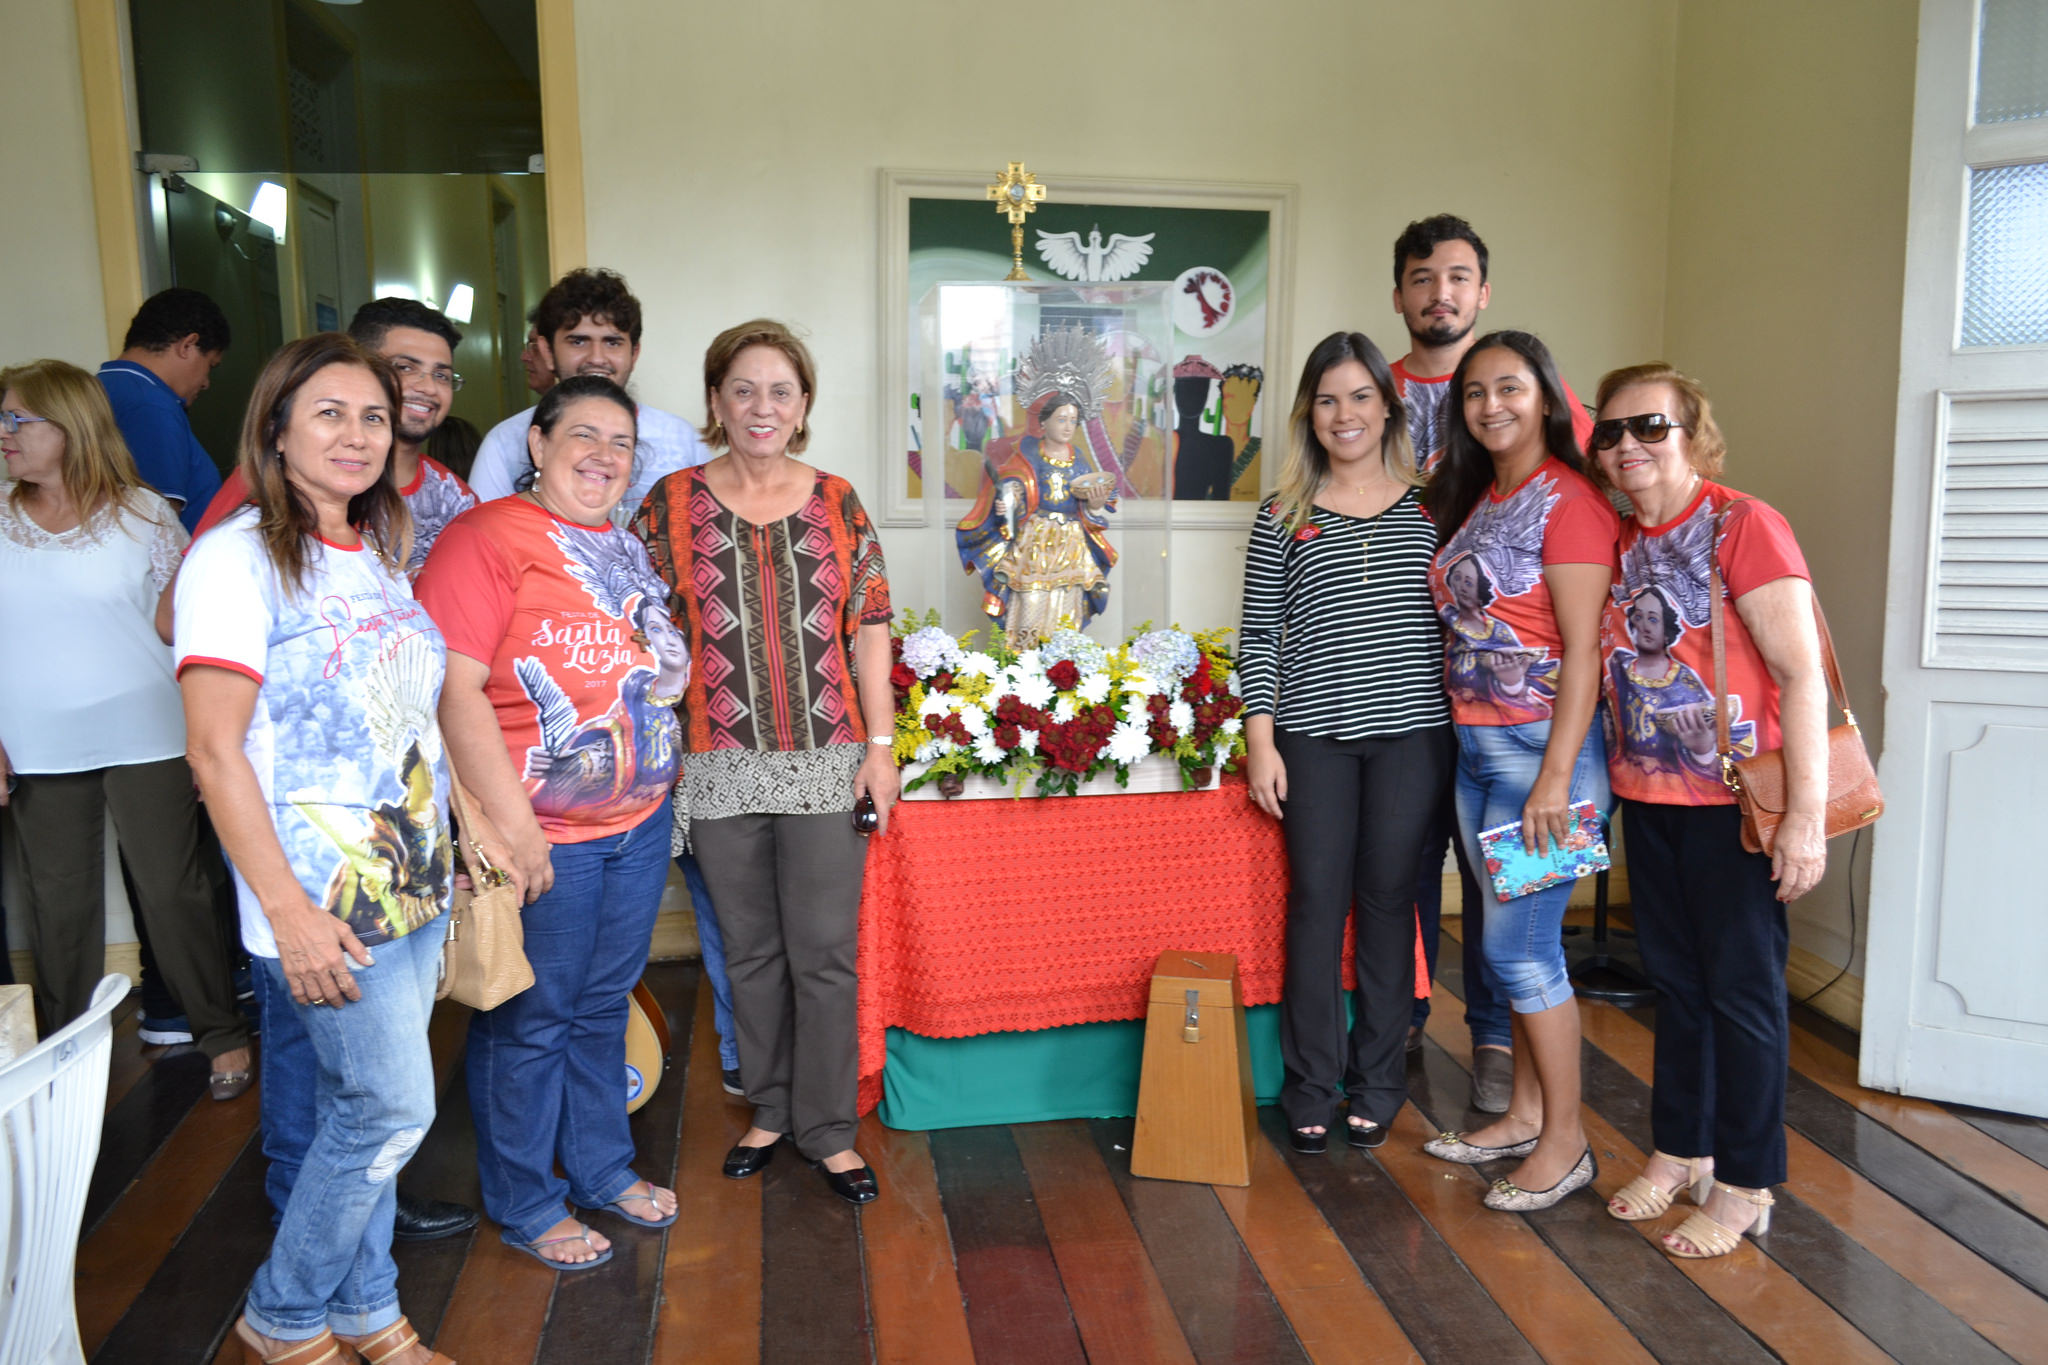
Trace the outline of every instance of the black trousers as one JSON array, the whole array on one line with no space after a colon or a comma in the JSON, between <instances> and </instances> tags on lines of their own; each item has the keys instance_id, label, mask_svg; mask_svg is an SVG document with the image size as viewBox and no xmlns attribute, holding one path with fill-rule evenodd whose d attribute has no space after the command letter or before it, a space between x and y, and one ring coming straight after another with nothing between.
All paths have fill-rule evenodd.
<instances>
[{"instance_id":1,"label":"black trousers","mask_svg":"<svg viewBox=\"0 0 2048 1365\"><path fill-rule=\"evenodd\" d=\"M1789 1025L1785 978L1789 939L1785 907L1777 900L1769 858L1743 850L1736 806L1681 806L1622 801L1631 899L1639 948L1649 981L1659 990L1654 1058L1653 1135L1657 1149L1676 1157L1713 1156L1716 1179L1749 1189L1774 1185L1786 1179L1786 1142L1783 1127L1789 1053Z\"/></svg>"},{"instance_id":2,"label":"black trousers","mask_svg":"<svg viewBox=\"0 0 2048 1365\"><path fill-rule=\"evenodd\" d=\"M1429 828L1448 787L1456 741L1452 727L1445 725L1390 738L1337 741L1276 730L1275 745L1285 765L1289 793L1282 827L1290 869L1281 1043L1285 1074L1281 1099L1290 1127L1332 1126L1340 1095L1348 1098L1351 1115L1389 1125L1406 1097L1404 1045L1414 1001L1415 888ZM1340 957L1345 922L1356 907L1355 964L1359 990L1347 1040Z\"/></svg>"}]
</instances>

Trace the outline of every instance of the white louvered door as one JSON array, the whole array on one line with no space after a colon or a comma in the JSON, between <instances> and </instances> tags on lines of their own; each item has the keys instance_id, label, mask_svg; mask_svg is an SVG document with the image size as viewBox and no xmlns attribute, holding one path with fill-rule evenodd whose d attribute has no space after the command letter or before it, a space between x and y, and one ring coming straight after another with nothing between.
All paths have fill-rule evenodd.
<instances>
[{"instance_id":1,"label":"white louvered door","mask_svg":"<svg viewBox=\"0 0 2048 1365\"><path fill-rule=\"evenodd\" d=\"M1875 834L1860 1074L1870 1087L2039 1115L2048 1114L2048 4L2040 0L1922 0L1885 641L1886 743L1879 770L1889 807Z\"/></svg>"}]
</instances>

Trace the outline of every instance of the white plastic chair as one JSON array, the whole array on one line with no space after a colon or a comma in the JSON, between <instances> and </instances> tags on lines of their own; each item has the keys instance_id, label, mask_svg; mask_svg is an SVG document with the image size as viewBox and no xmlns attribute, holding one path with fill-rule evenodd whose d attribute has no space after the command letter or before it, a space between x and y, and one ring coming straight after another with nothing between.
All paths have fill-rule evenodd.
<instances>
[{"instance_id":1,"label":"white plastic chair","mask_svg":"<svg viewBox=\"0 0 2048 1365\"><path fill-rule=\"evenodd\" d=\"M4 1123L6 1179L0 1182L0 1345L0 1365L81 1365L84 1360L73 1298L76 1253L85 1201L98 1152L104 1114L112 1036L111 1015L130 989L127 977L115 973L101 980L88 1011L22 1057L0 1067L0 1123Z\"/></svg>"}]
</instances>

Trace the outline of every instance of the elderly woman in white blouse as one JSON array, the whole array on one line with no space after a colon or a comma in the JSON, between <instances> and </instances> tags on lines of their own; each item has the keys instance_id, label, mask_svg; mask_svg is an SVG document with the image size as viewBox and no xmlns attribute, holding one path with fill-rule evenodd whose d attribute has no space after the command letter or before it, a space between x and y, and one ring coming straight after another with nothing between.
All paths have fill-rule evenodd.
<instances>
[{"instance_id":1,"label":"elderly woman in white blouse","mask_svg":"<svg viewBox=\"0 0 2048 1365\"><path fill-rule=\"evenodd\" d=\"M45 1028L54 1030L85 1011L104 962L104 820L111 815L159 965L212 1063L211 1094L231 1100L251 1084L250 1034L233 996L226 939L199 852L198 813L168 635L167 593L186 539L175 510L141 483L98 381L89 373L61 361L45 360L0 371L0 641L0 804L10 807L20 834L38 994Z\"/></svg>"}]
</instances>

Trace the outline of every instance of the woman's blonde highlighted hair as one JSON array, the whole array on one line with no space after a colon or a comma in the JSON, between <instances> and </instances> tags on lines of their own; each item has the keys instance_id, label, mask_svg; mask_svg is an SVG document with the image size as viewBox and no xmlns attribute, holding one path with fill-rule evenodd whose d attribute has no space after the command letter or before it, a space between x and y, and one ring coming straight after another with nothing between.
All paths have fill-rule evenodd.
<instances>
[{"instance_id":1,"label":"woman's blonde highlighted hair","mask_svg":"<svg viewBox=\"0 0 2048 1365\"><path fill-rule=\"evenodd\" d=\"M0 393L12 390L24 412L46 419L64 433L66 440L61 469L61 481L83 522L105 507L138 510L133 495L144 486L113 415L106 393L96 376L62 360L44 359L0 370ZM9 494L10 505L18 507L32 485L18 481Z\"/></svg>"},{"instance_id":2,"label":"woman's blonde highlighted hair","mask_svg":"<svg viewBox=\"0 0 2048 1365\"><path fill-rule=\"evenodd\" d=\"M1283 529L1291 533L1302 525L1329 478L1329 457L1314 433L1313 408L1321 380L1330 369L1354 359L1364 365L1383 400L1387 414L1381 440L1381 454L1387 474L1398 483L1418 488L1426 481L1418 469L1408 429L1407 410L1383 353L1369 337L1357 332L1335 332L1318 343L1305 363L1290 418L1290 444L1277 481L1274 503Z\"/></svg>"}]
</instances>

